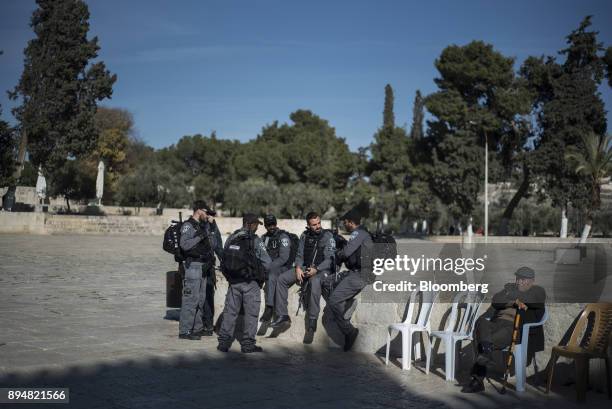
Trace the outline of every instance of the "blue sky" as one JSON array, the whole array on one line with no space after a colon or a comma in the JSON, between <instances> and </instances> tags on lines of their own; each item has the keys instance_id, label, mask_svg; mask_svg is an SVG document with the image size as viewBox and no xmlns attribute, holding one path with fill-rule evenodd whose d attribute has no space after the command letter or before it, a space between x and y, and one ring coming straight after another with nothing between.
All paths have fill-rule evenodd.
<instances>
[{"instance_id":1,"label":"blue sky","mask_svg":"<svg viewBox=\"0 0 612 409\"><path fill-rule=\"evenodd\" d=\"M465 44L472 40L482 40L493 44L497 50L522 62L529 55L552 55L565 46L564 38L588 14L594 15L594 26L605 45L612 45L612 1L600 1L312 1L114 1L88 1L91 15L90 34L98 36L101 49L99 56L118 77L112 99L102 102L107 106L126 108L134 114L137 134L155 148L171 145L184 135L217 133L218 137L245 140L254 138L265 125L274 121L289 122L289 114L297 109L309 109L330 122L353 149L369 144L381 122L385 83L394 87L396 123L410 127L412 119L412 104L417 88L426 95L436 89L433 80L437 74L433 63L444 47L450 44ZM28 20L35 6L34 0L1 0L0 5L0 49L5 51L0 58L0 99L4 119L12 120L9 101L5 92L16 84L23 66L23 49L32 35ZM608 112L612 106L612 93L607 85L601 89Z\"/></svg>"}]
</instances>

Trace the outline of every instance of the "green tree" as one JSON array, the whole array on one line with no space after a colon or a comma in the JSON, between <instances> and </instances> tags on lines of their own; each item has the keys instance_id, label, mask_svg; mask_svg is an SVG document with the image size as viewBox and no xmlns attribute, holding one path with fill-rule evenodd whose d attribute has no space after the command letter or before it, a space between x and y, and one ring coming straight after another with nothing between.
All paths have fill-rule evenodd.
<instances>
[{"instance_id":1,"label":"green tree","mask_svg":"<svg viewBox=\"0 0 612 409\"><path fill-rule=\"evenodd\" d=\"M474 41L464 46L453 45L444 49L435 64L441 76L435 80L440 90L427 97L426 106L435 118L429 124L427 143L431 151L432 164L430 182L431 188L456 218L461 216L470 221L477 201L478 193L483 180L484 142L488 141L489 150L495 154L489 161L492 168L502 167L506 171L491 179L509 178L516 169L517 156L523 150L529 136L527 131L532 98L525 81L517 76L513 70L514 60L494 50L493 46L480 41Z\"/></svg>"},{"instance_id":2,"label":"green tree","mask_svg":"<svg viewBox=\"0 0 612 409\"><path fill-rule=\"evenodd\" d=\"M568 47L559 52L566 58L562 64L552 57L530 58L524 63L522 70L530 85L537 93L536 101L538 124L534 170L540 180L541 196L550 198L554 206L565 211L570 204L579 209L589 208L591 194L588 188L590 183L584 174L578 173L568 165L564 153L573 147L581 148L582 141L580 136L592 133L603 137L607 128L604 104L598 91L606 70L606 62L602 44L597 41L597 32L588 30L591 24L591 17L587 16L578 27L567 36Z\"/></svg>"},{"instance_id":3,"label":"green tree","mask_svg":"<svg viewBox=\"0 0 612 409\"><path fill-rule=\"evenodd\" d=\"M423 138L424 130L423 132L424 110L424 100L419 90L417 89L413 105L413 122L411 127L410 136L412 140L419 140Z\"/></svg>"},{"instance_id":4,"label":"green tree","mask_svg":"<svg viewBox=\"0 0 612 409\"><path fill-rule=\"evenodd\" d=\"M0 186L11 186L15 183L14 178L15 172L17 168L16 155L17 145L16 136L14 130L10 127L8 123L0 119ZM0 110L0 116L2 111Z\"/></svg>"},{"instance_id":5,"label":"green tree","mask_svg":"<svg viewBox=\"0 0 612 409\"><path fill-rule=\"evenodd\" d=\"M282 186L280 198L280 214L293 219L300 218L305 218L308 212L313 211L317 212L322 215L330 208L332 200L332 195L330 191L313 184L296 183Z\"/></svg>"},{"instance_id":6,"label":"green tree","mask_svg":"<svg viewBox=\"0 0 612 409\"><path fill-rule=\"evenodd\" d=\"M252 212L259 215L270 213L278 214L280 208L279 204L280 200L280 190L276 184L270 181L258 178L251 178L239 183L232 184L226 191L226 199L224 205L224 209L229 210L232 216L240 215L246 212Z\"/></svg>"},{"instance_id":7,"label":"green tree","mask_svg":"<svg viewBox=\"0 0 612 409\"><path fill-rule=\"evenodd\" d=\"M585 243L593 223L593 213L601 207L601 185L609 173L612 165L612 135L603 136L592 133L589 134L582 136L580 148L572 146L564 156L570 166L576 173L585 175L588 180L588 190L590 194L589 202L587 208L587 218L581 239L581 243Z\"/></svg>"},{"instance_id":8,"label":"green tree","mask_svg":"<svg viewBox=\"0 0 612 409\"><path fill-rule=\"evenodd\" d=\"M409 157L410 141L404 129L394 126L393 101L393 90L388 84L385 88L385 104L382 127L375 133L373 142L370 146L371 157L369 168L370 183L378 189L378 193L375 198L374 208L376 221L383 223L390 218L395 218L400 224L404 217L404 211L408 204L408 198L405 191L405 180L411 175L412 167Z\"/></svg>"},{"instance_id":9,"label":"green tree","mask_svg":"<svg viewBox=\"0 0 612 409\"><path fill-rule=\"evenodd\" d=\"M79 201L89 199L95 197L96 175L82 160L67 160L61 167L57 169L49 179L48 188L48 195L52 197L63 196L66 202L68 212L71 212L70 204L70 200L75 201Z\"/></svg>"},{"instance_id":10,"label":"green tree","mask_svg":"<svg viewBox=\"0 0 612 409\"><path fill-rule=\"evenodd\" d=\"M393 90L390 84L385 85L385 97L383 115L383 128L395 128L394 103L394 97Z\"/></svg>"},{"instance_id":11,"label":"green tree","mask_svg":"<svg viewBox=\"0 0 612 409\"><path fill-rule=\"evenodd\" d=\"M19 82L11 94L14 99L21 98L21 105L13 111L20 124L21 138L26 141L30 159L35 166L41 164L51 173L61 167L70 158L78 158L94 150L97 142L97 134L94 123L97 101L110 97L116 76L109 73L103 62L91 62L97 57L99 48L97 38L87 39L89 14L87 5L82 0L37 0L38 7L32 15L31 22L35 35L24 50L25 58L24 69Z\"/></svg>"}]
</instances>

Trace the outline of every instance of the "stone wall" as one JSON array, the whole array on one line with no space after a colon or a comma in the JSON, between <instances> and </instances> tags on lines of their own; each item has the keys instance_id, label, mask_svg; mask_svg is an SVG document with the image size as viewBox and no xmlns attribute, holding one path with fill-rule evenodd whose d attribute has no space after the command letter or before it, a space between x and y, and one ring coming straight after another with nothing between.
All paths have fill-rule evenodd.
<instances>
[{"instance_id":1,"label":"stone wall","mask_svg":"<svg viewBox=\"0 0 612 409\"><path fill-rule=\"evenodd\" d=\"M96 216L74 215L63 215L44 213L38 213L0 212L0 233L66 234L95 234L118 235L156 235L161 236L172 220L177 220L179 212L183 212L183 220L191 214L190 210L180 209L166 209L162 216L118 216L112 215ZM217 217L216 221L223 236L226 236L242 226L242 219L238 217ZM300 234L305 229L305 221L300 219L278 219L279 227L296 234ZM325 228L329 228L332 224L325 219L322 223ZM262 235L265 231L262 225L258 231Z\"/></svg>"}]
</instances>

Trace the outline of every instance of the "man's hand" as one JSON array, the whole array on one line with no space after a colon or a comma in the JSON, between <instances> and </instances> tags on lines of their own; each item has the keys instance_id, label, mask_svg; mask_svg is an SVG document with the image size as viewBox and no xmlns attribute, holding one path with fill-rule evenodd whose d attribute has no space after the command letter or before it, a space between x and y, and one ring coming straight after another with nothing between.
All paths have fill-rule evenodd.
<instances>
[{"instance_id":1,"label":"man's hand","mask_svg":"<svg viewBox=\"0 0 612 409\"><path fill-rule=\"evenodd\" d=\"M296 266L296 278L299 283L302 284L304 277L304 271L300 268L302 267Z\"/></svg>"},{"instance_id":2,"label":"man's hand","mask_svg":"<svg viewBox=\"0 0 612 409\"><path fill-rule=\"evenodd\" d=\"M318 270L313 266L311 266L307 271L306 275L307 277L311 277L315 275L317 275L316 274Z\"/></svg>"},{"instance_id":3,"label":"man's hand","mask_svg":"<svg viewBox=\"0 0 612 409\"><path fill-rule=\"evenodd\" d=\"M515 304L519 310L520 309L526 311L528 308L526 304L522 302L518 299L516 299L515 302Z\"/></svg>"}]
</instances>

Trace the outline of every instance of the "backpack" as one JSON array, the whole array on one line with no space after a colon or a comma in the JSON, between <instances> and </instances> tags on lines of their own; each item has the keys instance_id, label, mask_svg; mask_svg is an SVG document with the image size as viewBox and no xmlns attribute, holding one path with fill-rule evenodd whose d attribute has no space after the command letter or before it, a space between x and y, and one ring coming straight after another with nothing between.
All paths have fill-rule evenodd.
<instances>
[{"instance_id":1,"label":"backpack","mask_svg":"<svg viewBox=\"0 0 612 409\"><path fill-rule=\"evenodd\" d=\"M397 245L396 241L392 235L380 232L375 233L371 234L372 241L374 244L373 259L380 258L386 259L388 258L395 259L397 255Z\"/></svg>"},{"instance_id":2,"label":"backpack","mask_svg":"<svg viewBox=\"0 0 612 409\"><path fill-rule=\"evenodd\" d=\"M234 282L243 281L254 280L260 283L265 280L265 272L255 253L254 244L254 235L246 233L238 233L228 242L225 248L223 258L221 264L221 269L223 274L230 283Z\"/></svg>"},{"instance_id":3,"label":"backpack","mask_svg":"<svg viewBox=\"0 0 612 409\"><path fill-rule=\"evenodd\" d=\"M165 230L162 246L163 250L173 255L176 262L180 263L185 260L185 259L181 251L180 244L181 229L183 224L182 220L177 221L172 219L170 226Z\"/></svg>"}]
</instances>

